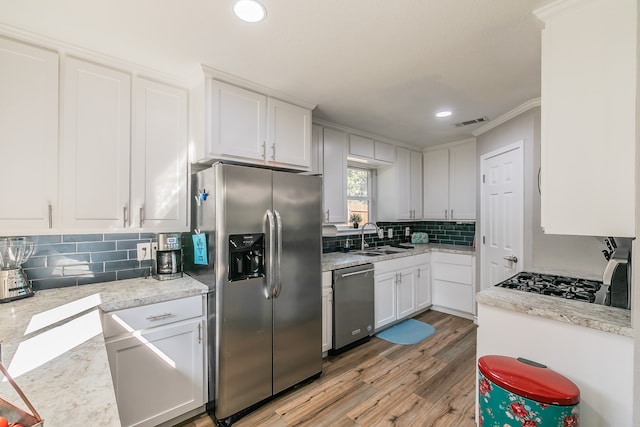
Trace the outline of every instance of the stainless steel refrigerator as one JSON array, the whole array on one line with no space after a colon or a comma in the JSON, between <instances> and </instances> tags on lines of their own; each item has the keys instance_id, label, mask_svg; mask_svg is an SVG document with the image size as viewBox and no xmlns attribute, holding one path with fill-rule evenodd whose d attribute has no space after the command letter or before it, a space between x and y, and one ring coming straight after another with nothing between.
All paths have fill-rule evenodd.
<instances>
[{"instance_id":1,"label":"stainless steel refrigerator","mask_svg":"<svg viewBox=\"0 0 640 427\"><path fill-rule=\"evenodd\" d=\"M209 285L209 409L220 423L228 425L258 404L291 387L320 374L322 369L321 222L321 178L265 169L216 163L209 169L194 174L192 181L192 232L185 240L185 270Z\"/></svg>"}]
</instances>

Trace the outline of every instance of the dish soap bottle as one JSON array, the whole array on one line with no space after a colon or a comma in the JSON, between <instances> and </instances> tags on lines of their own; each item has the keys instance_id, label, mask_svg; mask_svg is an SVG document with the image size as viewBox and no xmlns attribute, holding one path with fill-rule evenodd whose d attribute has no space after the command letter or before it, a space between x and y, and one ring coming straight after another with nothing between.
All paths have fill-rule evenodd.
<instances>
[{"instance_id":1,"label":"dish soap bottle","mask_svg":"<svg viewBox=\"0 0 640 427\"><path fill-rule=\"evenodd\" d=\"M345 241L343 248L343 252L345 253L349 252L350 248L350 243L348 237Z\"/></svg>"}]
</instances>

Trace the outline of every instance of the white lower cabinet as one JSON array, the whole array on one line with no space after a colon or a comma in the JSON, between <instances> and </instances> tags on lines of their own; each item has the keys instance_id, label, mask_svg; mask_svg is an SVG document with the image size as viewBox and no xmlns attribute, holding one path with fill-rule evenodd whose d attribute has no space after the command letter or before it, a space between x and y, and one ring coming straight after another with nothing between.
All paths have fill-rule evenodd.
<instances>
[{"instance_id":1,"label":"white lower cabinet","mask_svg":"<svg viewBox=\"0 0 640 427\"><path fill-rule=\"evenodd\" d=\"M455 314L462 314L466 317L473 316L475 310L474 295L474 284L475 258L471 255L444 253L433 252L432 255L432 301L434 308Z\"/></svg>"},{"instance_id":2,"label":"white lower cabinet","mask_svg":"<svg viewBox=\"0 0 640 427\"><path fill-rule=\"evenodd\" d=\"M107 313L102 316L108 357L122 426L154 426L181 416L204 405L206 396L205 391L205 317L203 297L197 296Z\"/></svg>"},{"instance_id":3,"label":"white lower cabinet","mask_svg":"<svg viewBox=\"0 0 640 427\"><path fill-rule=\"evenodd\" d=\"M375 272L374 280L375 284L375 325L376 331L396 321L409 317L416 312L429 307L431 303L431 295L429 271L429 254L418 255L383 261L374 264Z\"/></svg>"},{"instance_id":4,"label":"white lower cabinet","mask_svg":"<svg viewBox=\"0 0 640 427\"><path fill-rule=\"evenodd\" d=\"M323 354L332 349L333 314L332 309L333 298L332 283L332 271L322 272L322 349Z\"/></svg>"}]
</instances>

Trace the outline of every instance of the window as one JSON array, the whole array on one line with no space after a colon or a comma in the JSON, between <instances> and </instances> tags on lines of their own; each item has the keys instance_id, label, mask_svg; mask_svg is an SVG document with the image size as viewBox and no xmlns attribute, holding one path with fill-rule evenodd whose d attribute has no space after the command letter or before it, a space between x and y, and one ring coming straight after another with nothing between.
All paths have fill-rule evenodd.
<instances>
[{"instance_id":1,"label":"window","mask_svg":"<svg viewBox=\"0 0 640 427\"><path fill-rule=\"evenodd\" d=\"M373 219L372 209L373 179L373 171L368 169L349 167L347 173L347 209L349 224L352 224L351 215L356 214L360 215L361 219L359 222L361 226Z\"/></svg>"}]
</instances>

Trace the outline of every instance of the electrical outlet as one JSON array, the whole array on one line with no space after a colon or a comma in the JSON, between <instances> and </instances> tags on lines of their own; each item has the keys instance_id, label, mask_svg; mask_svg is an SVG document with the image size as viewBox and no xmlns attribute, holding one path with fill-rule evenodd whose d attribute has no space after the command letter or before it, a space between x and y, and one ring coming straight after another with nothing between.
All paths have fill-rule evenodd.
<instances>
[{"instance_id":1,"label":"electrical outlet","mask_svg":"<svg viewBox=\"0 0 640 427\"><path fill-rule=\"evenodd\" d=\"M146 260L150 260L151 258L151 243L147 242L148 243L138 243L137 246L137 260L139 261Z\"/></svg>"},{"instance_id":2,"label":"electrical outlet","mask_svg":"<svg viewBox=\"0 0 640 427\"><path fill-rule=\"evenodd\" d=\"M384 237L384 230L382 229L378 229L378 238L383 239Z\"/></svg>"},{"instance_id":3,"label":"electrical outlet","mask_svg":"<svg viewBox=\"0 0 640 427\"><path fill-rule=\"evenodd\" d=\"M406 237L410 236L410 229L409 227L405 227L405 235Z\"/></svg>"},{"instance_id":4,"label":"electrical outlet","mask_svg":"<svg viewBox=\"0 0 640 427\"><path fill-rule=\"evenodd\" d=\"M391 228L390 227L387 231L387 236L388 238L392 238L393 236L393 229Z\"/></svg>"}]
</instances>

